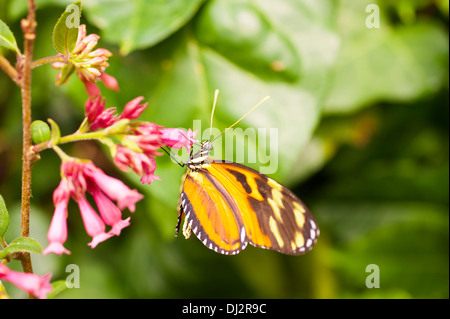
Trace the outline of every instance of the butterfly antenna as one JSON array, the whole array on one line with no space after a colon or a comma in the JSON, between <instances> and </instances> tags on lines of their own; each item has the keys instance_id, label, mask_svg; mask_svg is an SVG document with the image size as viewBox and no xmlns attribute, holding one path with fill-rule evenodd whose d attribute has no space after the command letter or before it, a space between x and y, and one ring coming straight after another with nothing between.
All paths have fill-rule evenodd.
<instances>
[{"instance_id":1,"label":"butterfly antenna","mask_svg":"<svg viewBox=\"0 0 450 319\"><path fill-rule=\"evenodd\" d=\"M172 154L172 152L163 147L160 148L173 159L179 166L184 167L185 165L185 163L178 159L176 155Z\"/></svg>"},{"instance_id":2,"label":"butterfly antenna","mask_svg":"<svg viewBox=\"0 0 450 319\"><path fill-rule=\"evenodd\" d=\"M211 139L212 130L213 118L214 113L217 102L219 91L217 88L215 91L213 106L211 114L210 125L210 130L209 139Z\"/></svg>"},{"instance_id":3,"label":"butterfly antenna","mask_svg":"<svg viewBox=\"0 0 450 319\"><path fill-rule=\"evenodd\" d=\"M269 99L270 97L271 96L267 96L264 98L259 102L250 110L245 114L238 120L233 124L227 128L218 136L212 141L211 142L211 143L220 137L237 124L252 112L263 103Z\"/></svg>"}]
</instances>

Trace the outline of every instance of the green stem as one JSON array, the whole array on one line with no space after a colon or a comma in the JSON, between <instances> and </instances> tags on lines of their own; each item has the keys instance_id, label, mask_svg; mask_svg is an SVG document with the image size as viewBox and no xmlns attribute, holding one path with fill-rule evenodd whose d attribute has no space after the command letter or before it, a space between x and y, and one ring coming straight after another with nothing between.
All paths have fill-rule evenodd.
<instances>
[{"instance_id":1,"label":"green stem","mask_svg":"<svg viewBox=\"0 0 450 319\"><path fill-rule=\"evenodd\" d=\"M57 145L62 144L79 141L88 140L100 140L107 136L108 134L104 131L95 131L97 132L79 133L75 133L70 135L64 136L59 138L56 144L52 144L48 142L44 142L37 144L32 147L32 150L36 153L38 153L46 149L51 148L52 148Z\"/></svg>"},{"instance_id":2,"label":"green stem","mask_svg":"<svg viewBox=\"0 0 450 319\"><path fill-rule=\"evenodd\" d=\"M62 161L66 161L71 159L72 158L63 151L57 146L55 145L52 147L53 149L58 155L61 159Z\"/></svg>"},{"instance_id":3,"label":"green stem","mask_svg":"<svg viewBox=\"0 0 450 319\"><path fill-rule=\"evenodd\" d=\"M34 68L35 68L42 65L55 62L66 62L66 60L64 57L60 56L50 56L52 57L47 57L36 60L32 62L31 67Z\"/></svg>"},{"instance_id":4,"label":"green stem","mask_svg":"<svg viewBox=\"0 0 450 319\"><path fill-rule=\"evenodd\" d=\"M20 77L19 73L17 71L10 63L6 58L0 55L0 69L2 69L14 82L20 86L21 86Z\"/></svg>"},{"instance_id":5,"label":"green stem","mask_svg":"<svg viewBox=\"0 0 450 319\"><path fill-rule=\"evenodd\" d=\"M95 132L91 132L79 134L73 134L62 137L59 139L58 144L62 144L76 141L89 140L100 139L106 136L105 131L97 131Z\"/></svg>"}]
</instances>

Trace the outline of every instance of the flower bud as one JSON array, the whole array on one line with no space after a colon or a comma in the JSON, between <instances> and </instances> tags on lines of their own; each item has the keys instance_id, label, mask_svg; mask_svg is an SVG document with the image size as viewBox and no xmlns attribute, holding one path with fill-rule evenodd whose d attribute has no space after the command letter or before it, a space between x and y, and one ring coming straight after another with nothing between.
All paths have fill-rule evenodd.
<instances>
[{"instance_id":1,"label":"flower bud","mask_svg":"<svg viewBox=\"0 0 450 319\"><path fill-rule=\"evenodd\" d=\"M40 120L36 120L38 121L33 121L31 125L31 130L32 140L34 144L38 144L44 142L49 141L51 136L51 132L49 127L48 124Z\"/></svg>"}]
</instances>

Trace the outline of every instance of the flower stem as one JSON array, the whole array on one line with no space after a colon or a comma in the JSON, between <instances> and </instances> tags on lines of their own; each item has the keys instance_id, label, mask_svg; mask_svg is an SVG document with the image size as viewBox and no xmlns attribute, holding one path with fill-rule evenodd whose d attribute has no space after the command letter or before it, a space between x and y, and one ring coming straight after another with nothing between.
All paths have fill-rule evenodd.
<instances>
[{"instance_id":1,"label":"flower stem","mask_svg":"<svg viewBox=\"0 0 450 319\"><path fill-rule=\"evenodd\" d=\"M19 77L19 73L17 71L4 56L0 55L0 69L2 69L16 84L20 86L21 85Z\"/></svg>"},{"instance_id":2,"label":"flower stem","mask_svg":"<svg viewBox=\"0 0 450 319\"><path fill-rule=\"evenodd\" d=\"M23 150L22 167L21 212L21 237L29 237L30 204L31 190L31 175L34 153L29 151L31 146L31 83L32 59L34 48L34 43L36 35L36 24L35 16L36 4L34 0L28 0L28 14L27 19L22 20L22 28L24 32L24 54L21 69L23 81L21 86L22 104L22 118L23 134L22 138ZM20 259L24 272L32 273L33 269L31 259L29 253L22 253L17 257Z\"/></svg>"},{"instance_id":3,"label":"flower stem","mask_svg":"<svg viewBox=\"0 0 450 319\"><path fill-rule=\"evenodd\" d=\"M57 146L55 145L52 147L53 149L58 155L61 159L62 161L66 161L71 159L71 157L69 156Z\"/></svg>"},{"instance_id":4,"label":"flower stem","mask_svg":"<svg viewBox=\"0 0 450 319\"><path fill-rule=\"evenodd\" d=\"M35 68L42 65L55 62L65 62L66 60L61 56L49 56L51 57L47 57L36 60L32 62L31 67L34 68Z\"/></svg>"},{"instance_id":5,"label":"flower stem","mask_svg":"<svg viewBox=\"0 0 450 319\"><path fill-rule=\"evenodd\" d=\"M57 145L62 144L79 141L92 140L100 140L104 138L108 134L104 131L94 131L96 132L80 133L74 133L66 136L60 137L56 143L52 144L51 141L49 143L48 141L37 144L31 147L32 153L38 153L46 149L51 148Z\"/></svg>"}]
</instances>

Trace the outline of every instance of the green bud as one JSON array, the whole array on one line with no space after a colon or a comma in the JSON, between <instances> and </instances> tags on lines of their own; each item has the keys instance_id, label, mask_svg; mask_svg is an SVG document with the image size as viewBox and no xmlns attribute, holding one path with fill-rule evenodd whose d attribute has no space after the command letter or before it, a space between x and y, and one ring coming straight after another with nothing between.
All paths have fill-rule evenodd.
<instances>
[{"instance_id":1,"label":"green bud","mask_svg":"<svg viewBox=\"0 0 450 319\"><path fill-rule=\"evenodd\" d=\"M51 136L51 132L49 127L48 124L40 120L36 120L38 121L33 121L31 125L31 132L33 143L36 144L44 142L49 141Z\"/></svg>"}]
</instances>

